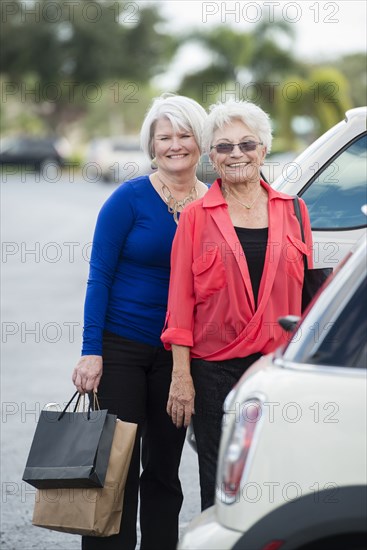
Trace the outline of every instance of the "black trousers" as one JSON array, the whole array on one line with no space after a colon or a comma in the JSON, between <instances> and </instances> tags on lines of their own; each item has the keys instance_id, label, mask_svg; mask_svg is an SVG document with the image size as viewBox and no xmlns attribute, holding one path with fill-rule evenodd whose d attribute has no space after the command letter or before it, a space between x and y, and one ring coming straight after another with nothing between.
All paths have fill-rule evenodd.
<instances>
[{"instance_id":1,"label":"black trousers","mask_svg":"<svg viewBox=\"0 0 367 550\"><path fill-rule=\"evenodd\" d=\"M123 338L105 331L103 349L103 374L98 390L98 397L101 408L106 408L120 419L138 424L138 430L125 490L121 526L119 534L101 538L88 536L82 537L82 550L135 550L137 540L136 529L139 488L140 490L140 510L141 550L174 550L177 544L179 529L179 514L183 499L178 473L186 429L176 429L166 410L172 367L172 355L162 347L156 347ZM143 470L140 476L140 455Z\"/></svg>"},{"instance_id":2,"label":"black trousers","mask_svg":"<svg viewBox=\"0 0 367 550\"><path fill-rule=\"evenodd\" d=\"M262 355L258 353L247 357L214 362L197 359L191 360L191 372L195 389L195 413L192 417L198 455L201 498L201 507L203 511L214 504L216 488L216 473L219 447L220 443L224 401L227 395L250 365Z\"/></svg>"}]
</instances>

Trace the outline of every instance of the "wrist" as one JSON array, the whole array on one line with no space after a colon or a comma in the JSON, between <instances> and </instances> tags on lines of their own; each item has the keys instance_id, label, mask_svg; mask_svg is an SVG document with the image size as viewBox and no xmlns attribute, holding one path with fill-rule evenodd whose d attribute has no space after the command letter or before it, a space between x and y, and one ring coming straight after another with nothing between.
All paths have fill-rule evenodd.
<instances>
[{"instance_id":1,"label":"wrist","mask_svg":"<svg viewBox=\"0 0 367 550\"><path fill-rule=\"evenodd\" d=\"M180 377L186 376L190 376L191 378L191 373L190 364L175 364L173 365L172 374L174 376L182 376Z\"/></svg>"}]
</instances>

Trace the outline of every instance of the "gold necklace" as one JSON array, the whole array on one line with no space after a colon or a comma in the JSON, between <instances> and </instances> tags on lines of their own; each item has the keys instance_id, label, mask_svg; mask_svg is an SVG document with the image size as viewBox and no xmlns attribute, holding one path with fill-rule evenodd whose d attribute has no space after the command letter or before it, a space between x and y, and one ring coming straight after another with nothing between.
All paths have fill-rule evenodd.
<instances>
[{"instance_id":1,"label":"gold necklace","mask_svg":"<svg viewBox=\"0 0 367 550\"><path fill-rule=\"evenodd\" d=\"M231 188L224 187L227 194L229 192L235 200L247 209L251 209L257 200L260 195L261 191L261 185L255 198L251 204L249 205L239 200L235 195L231 189Z\"/></svg>"},{"instance_id":2,"label":"gold necklace","mask_svg":"<svg viewBox=\"0 0 367 550\"><path fill-rule=\"evenodd\" d=\"M158 173L156 173L158 178L162 185L161 189L162 195L164 199L167 204L169 213L173 214L173 218L176 224L178 224L178 213L182 211L187 204L195 200L198 196L196 185L198 181L196 177L194 186L192 187L188 196L180 200L176 199L172 194L168 186L163 182Z\"/></svg>"}]
</instances>

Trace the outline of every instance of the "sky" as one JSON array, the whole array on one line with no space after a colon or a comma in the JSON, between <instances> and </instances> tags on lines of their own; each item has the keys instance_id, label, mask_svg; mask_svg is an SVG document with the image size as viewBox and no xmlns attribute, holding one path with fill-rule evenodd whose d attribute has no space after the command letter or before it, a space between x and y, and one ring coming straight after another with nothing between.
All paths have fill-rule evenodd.
<instances>
[{"instance_id":1,"label":"sky","mask_svg":"<svg viewBox=\"0 0 367 550\"><path fill-rule=\"evenodd\" d=\"M292 2L285 0L273 0L257 2L251 1L231 1L164 0L156 2L161 12L168 20L167 30L178 34L196 30L203 31L215 25L227 25L238 32L250 32L259 21L272 22L275 18L287 21L295 30L294 52L297 58L311 61L332 60L343 54L367 51L366 34L367 2L363 0L321 1L304 1ZM208 56L198 46L190 45L183 48L167 72L155 80L157 84L166 88L173 87L178 83L182 75L206 66L209 60Z\"/></svg>"}]
</instances>

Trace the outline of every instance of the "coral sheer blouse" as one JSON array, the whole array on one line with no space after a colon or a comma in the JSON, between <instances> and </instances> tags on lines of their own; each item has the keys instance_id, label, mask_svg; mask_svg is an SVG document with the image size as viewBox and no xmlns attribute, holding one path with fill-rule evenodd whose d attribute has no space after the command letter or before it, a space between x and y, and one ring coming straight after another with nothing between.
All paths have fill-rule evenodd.
<instances>
[{"instance_id":1,"label":"coral sheer blouse","mask_svg":"<svg viewBox=\"0 0 367 550\"><path fill-rule=\"evenodd\" d=\"M267 247L256 309L246 258L229 215L227 204L222 195L220 178L211 187L204 197L187 206L181 215L178 228L173 243L171 258L171 274L166 322L161 338L167 350L173 344L191 347L191 357L217 361L246 356L257 352L268 353L289 339L289 335L278 324L277 319L288 314L301 315L301 299L304 270L303 254L308 255L308 265L312 268L312 236L308 213L304 201L299 200L306 243L302 242L299 223L294 212L293 197L276 191L261 179L261 184L268 192L268 214L269 222Z\"/></svg>"}]
</instances>

